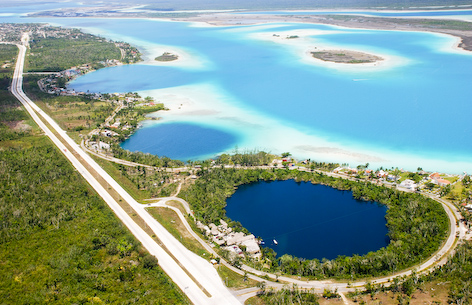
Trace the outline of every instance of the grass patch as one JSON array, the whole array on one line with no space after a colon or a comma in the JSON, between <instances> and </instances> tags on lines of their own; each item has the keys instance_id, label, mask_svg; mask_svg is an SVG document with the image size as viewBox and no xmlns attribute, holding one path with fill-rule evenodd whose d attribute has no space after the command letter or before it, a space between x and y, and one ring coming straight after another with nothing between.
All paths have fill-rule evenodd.
<instances>
[{"instance_id":1,"label":"grass patch","mask_svg":"<svg viewBox=\"0 0 472 305\"><path fill-rule=\"evenodd\" d=\"M195 240L182 223L182 222L176 213L172 209L164 207L154 207L148 209L149 213L158 221L163 225L166 230L170 233L188 249L193 252L202 257L210 260L211 256L203 247L197 240Z\"/></svg>"},{"instance_id":2,"label":"grass patch","mask_svg":"<svg viewBox=\"0 0 472 305\"><path fill-rule=\"evenodd\" d=\"M181 202L174 200L170 200L172 201L167 201L167 204L174 207L179 209L182 213L183 215L187 216L187 213Z\"/></svg>"},{"instance_id":3,"label":"grass patch","mask_svg":"<svg viewBox=\"0 0 472 305\"><path fill-rule=\"evenodd\" d=\"M121 173L115 166L114 163L95 156L92 156L93 159L110 175L136 200L142 200L150 197L149 192L143 190L139 190L134 183L124 176Z\"/></svg>"},{"instance_id":4,"label":"grass patch","mask_svg":"<svg viewBox=\"0 0 472 305\"><path fill-rule=\"evenodd\" d=\"M227 287L234 288L244 288L255 287L257 284L257 282L248 278L246 280L244 276L234 272L227 267L223 265L219 264L217 267L217 271Z\"/></svg>"}]
</instances>

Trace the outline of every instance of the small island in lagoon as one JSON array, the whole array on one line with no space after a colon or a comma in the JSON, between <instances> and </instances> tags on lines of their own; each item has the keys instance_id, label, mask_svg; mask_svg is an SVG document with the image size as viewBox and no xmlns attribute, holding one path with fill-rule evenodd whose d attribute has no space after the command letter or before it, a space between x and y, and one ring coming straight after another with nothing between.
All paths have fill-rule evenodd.
<instances>
[{"instance_id":1,"label":"small island in lagoon","mask_svg":"<svg viewBox=\"0 0 472 305\"><path fill-rule=\"evenodd\" d=\"M310 54L315 58L325 61L340 63L356 64L365 63L373 63L384 60L383 58L374 55L356 51L346 50L322 50L318 51L311 51Z\"/></svg>"},{"instance_id":2,"label":"small island in lagoon","mask_svg":"<svg viewBox=\"0 0 472 305\"><path fill-rule=\"evenodd\" d=\"M170 53L171 52L164 52L163 54L155 58L156 61L166 62L173 61L177 60L179 58L178 55Z\"/></svg>"}]
</instances>

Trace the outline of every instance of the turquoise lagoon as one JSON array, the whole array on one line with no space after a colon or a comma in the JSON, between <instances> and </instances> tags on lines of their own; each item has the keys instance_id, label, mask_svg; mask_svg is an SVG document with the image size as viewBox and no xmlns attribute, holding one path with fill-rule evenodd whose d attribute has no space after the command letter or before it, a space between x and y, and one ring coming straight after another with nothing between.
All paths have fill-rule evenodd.
<instances>
[{"instance_id":1,"label":"turquoise lagoon","mask_svg":"<svg viewBox=\"0 0 472 305\"><path fill-rule=\"evenodd\" d=\"M85 18L43 19L4 17L5 22L48 22L64 26L75 27L113 39L131 42L143 51L147 60L138 64L103 69L83 76L70 83L70 87L80 91L103 92L122 92L137 91L144 95L151 95L169 107L171 111L155 113L162 120L150 122L123 144L127 149L144 151L143 141L133 141L146 132L147 142L157 141L163 136L155 124L166 124L166 133L181 132L190 134L196 125L202 127L197 136L188 138L181 148L184 159L197 159L239 149L262 149L275 153L289 151L296 157L349 163L353 166L368 162L373 166L396 166L414 170L418 165L425 169L452 172L472 171L471 113L472 73L472 57L469 52L451 48L458 41L454 37L430 33L348 29L323 25L290 23L219 27L191 23L135 19L89 19ZM367 66L334 64L315 61L307 52L315 48L350 49L379 55L386 59L375 65ZM172 51L181 55L181 60L166 64L155 63L152 59L164 51ZM175 153L175 145L166 150L166 142L162 142L159 153L170 157L181 158ZM299 39L283 39L288 35L298 35ZM209 134L219 132L216 142ZM201 144L202 150L194 148Z\"/></svg>"}]
</instances>

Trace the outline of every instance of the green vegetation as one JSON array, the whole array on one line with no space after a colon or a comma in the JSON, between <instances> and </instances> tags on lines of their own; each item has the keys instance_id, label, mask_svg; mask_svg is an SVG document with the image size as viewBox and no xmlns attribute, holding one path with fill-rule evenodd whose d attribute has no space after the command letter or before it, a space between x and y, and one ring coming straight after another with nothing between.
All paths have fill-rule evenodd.
<instances>
[{"instance_id":1,"label":"green vegetation","mask_svg":"<svg viewBox=\"0 0 472 305\"><path fill-rule=\"evenodd\" d=\"M247 274L241 275L237 273L234 272L227 267L221 264L219 264L217 268L217 271L221 278L224 282L227 287L239 289L245 288L252 287L256 286L257 284L258 283L253 280L249 279Z\"/></svg>"},{"instance_id":2,"label":"green vegetation","mask_svg":"<svg viewBox=\"0 0 472 305\"><path fill-rule=\"evenodd\" d=\"M42 38L36 35L30 43L30 53L28 57L28 62L27 66L29 71L46 71L57 72L68 69L74 66L78 66L85 63L95 63L112 59L121 60L121 53L119 49L114 43L93 35L82 33L79 29L75 29L65 35L61 35L58 37L50 37Z\"/></svg>"},{"instance_id":3,"label":"green vegetation","mask_svg":"<svg viewBox=\"0 0 472 305\"><path fill-rule=\"evenodd\" d=\"M29 42L30 50L26 63L26 69L31 72L57 72L87 64L87 68L92 69L96 69L110 65L115 65L120 61L124 63L132 63L141 60L139 51L127 43L110 41L104 38L82 32L78 29L71 29L51 26L44 24L11 24L5 23L0 25L0 40L19 43L23 34L28 32L30 40Z\"/></svg>"},{"instance_id":4,"label":"green vegetation","mask_svg":"<svg viewBox=\"0 0 472 305\"><path fill-rule=\"evenodd\" d=\"M361 63L371 63L381 59L379 57L363 53L349 51L347 54L343 53L336 53L336 51L318 51L316 52L311 52L312 56L315 58L325 61L340 63L356 64Z\"/></svg>"},{"instance_id":5,"label":"green vegetation","mask_svg":"<svg viewBox=\"0 0 472 305\"><path fill-rule=\"evenodd\" d=\"M21 141L27 146L34 143L34 147L17 149L0 150L1 169L0 200L0 217L2 225L0 231L0 289L3 302L28 304L47 302L75 303L100 302L110 303L133 302L161 302L175 304L186 303L185 298L156 264L149 264L149 256L146 252L113 214L104 203L90 188L46 137L32 140L28 137L22 137Z\"/></svg>"},{"instance_id":6,"label":"green vegetation","mask_svg":"<svg viewBox=\"0 0 472 305\"><path fill-rule=\"evenodd\" d=\"M125 304L133 303L188 304L188 300L160 268L156 259L147 253L100 198L45 136L35 134L36 127L31 131L16 132L3 123L0 141L0 293L2 303L13 304L57 303L62 304L120 303ZM0 99L1 120L9 124L28 118L24 113L16 109L19 105L7 99Z\"/></svg>"},{"instance_id":7,"label":"green vegetation","mask_svg":"<svg viewBox=\"0 0 472 305\"><path fill-rule=\"evenodd\" d=\"M394 294L388 298L396 300L398 304L409 304L413 299L417 303L442 304L443 302L449 304L472 304L472 298L471 281L472 277L472 242L466 241L456 248L454 255L450 258L446 264L438 267L430 273L419 275L414 272L409 276L394 279L391 283L389 287L368 282L364 285L365 290L349 293L349 297L360 304L368 304L374 300L382 302L386 299L385 295L388 290ZM364 296L369 296L368 300ZM378 294L381 292L385 294Z\"/></svg>"},{"instance_id":8,"label":"green vegetation","mask_svg":"<svg viewBox=\"0 0 472 305\"><path fill-rule=\"evenodd\" d=\"M184 165L184 162L177 160L173 160L165 156L161 157L147 153L139 152L131 152L123 149L117 144L111 146L111 151L114 157L125 160L142 164L158 167L165 167L169 168L180 167Z\"/></svg>"},{"instance_id":9,"label":"green vegetation","mask_svg":"<svg viewBox=\"0 0 472 305\"><path fill-rule=\"evenodd\" d=\"M450 283L449 294L449 302L452 304L472 304L472 242L467 241L457 247L454 255L447 263L436 270L429 279L432 279L436 281L446 281Z\"/></svg>"},{"instance_id":10,"label":"green vegetation","mask_svg":"<svg viewBox=\"0 0 472 305\"><path fill-rule=\"evenodd\" d=\"M163 54L155 58L156 61L160 61L164 62L173 61L178 59L178 56L174 54L168 52L164 52Z\"/></svg>"},{"instance_id":11,"label":"green vegetation","mask_svg":"<svg viewBox=\"0 0 472 305\"><path fill-rule=\"evenodd\" d=\"M351 190L354 198L364 200L371 200L387 205L388 209L386 217L391 243L385 248L360 256L345 257L341 256L333 260L307 260L286 255L276 259L274 252L270 249L264 249L263 254L265 259L259 262L254 262L255 267L262 269L264 265L268 265L271 272L281 271L288 274L303 276L320 279L333 277L341 279L354 279L389 274L412 266L431 256L439 247L447 235L449 222L446 214L439 203L418 194L406 193L375 185L369 182L357 182L328 176L318 173L284 170L264 170L260 169L242 170L218 168L199 171L200 178L193 184L182 190L179 196L186 200L191 204L196 217L204 223L216 222L220 219L224 219L236 230L244 230L240 224L227 219L225 214L226 198L232 195L238 185L246 184L262 180L267 181L292 179L327 185L340 190Z\"/></svg>"},{"instance_id":12,"label":"green vegetation","mask_svg":"<svg viewBox=\"0 0 472 305\"><path fill-rule=\"evenodd\" d=\"M207 259L210 259L210 255L197 240L195 240L191 234L187 230L176 213L172 209L164 207L155 207L153 208L149 208L148 210L152 216L162 224L166 229L168 231L188 249L201 256Z\"/></svg>"},{"instance_id":13,"label":"green vegetation","mask_svg":"<svg viewBox=\"0 0 472 305\"><path fill-rule=\"evenodd\" d=\"M37 81L42 77L38 75L29 75L24 78L24 89L27 95L33 100L65 130L78 133L82 131L82 133L87 132L92 130L105 121L106 118L110 116L115 108L113 103L104 101L91 99L84 96L58 96L45 93L40 90L37 85Z\"/></svg>"},{"instance_id":14,"label":"green vegetation","mask_svg":"<svg viewBox=\"0 0 472 305\"><path fill-rule=\"evenodd\" d=\"M0 44L0 63L2 67L2 69L6 69L7 70L2 70L2 73L8 71L8 73L12 73L12 69L14 64L15 63L18 50L17 46L13 45L5 44ZM7 65L7 67L2 66ZM5 68L9 67L8 69Z\"/></svg>"},{"instance_id":15,"label":"green vegetation","mask_svg":"<svg viewBox=\"0 0 472 305\"><path fill-rule=\"evenodd\" d=\"M286 286L280 290L276 291L272 288L265 288L265 282L263 282L258 285L261 289L256 297L251 298L244 304L265 305L273 305L296 304L319 305L319 296L315 294L313 290L309 291L303 289L299 289L295 284L291 287Z\"/></svg>"},{"instance_id":16,"label":"green vegetation","mask_svg":"<svg viewBox=\"0 0 472 305\"><path fill-rule=\"evenodd\" d=\"M275 158L275 156L265 152L261 151L257 152L255 151L253 152L249 152L239 153L237 152L231 155L227 154L222 154L216 159L215 164L220 165L233 165L250 166L254 166L269 165Z\"/></svg>"},{"instance_id":17,"label":"green vegetation","mask_svg":"<svg viewBox=\"0 0 472 305\"><path fill-rule=\"evenodd\" d=\"M137 190L146 192L147 198L154 197L168 197L175 191L177 187L176 183L173 183L174 178L174 174L152 168L148 168L141 166L133 167L115 163L111 164L120 171L121 175L125 177L135 185Z\"/></svg>"},{"instance_id":18,"label":"green vegetation","mask_svg":"<svg viewBox=\"0 0 472 305\"><path fill-rule=\"evenodd\" d=\"M16 56L19 49L14 45L0 44L0 101L1 99L0 107L0 111L4 111L13 107L17 107L17 101L8 90L8 86L10 85L13 74L13 70L16 60ZM4 121L3 116L0 121Z\"/></svg>"}]
</instances>

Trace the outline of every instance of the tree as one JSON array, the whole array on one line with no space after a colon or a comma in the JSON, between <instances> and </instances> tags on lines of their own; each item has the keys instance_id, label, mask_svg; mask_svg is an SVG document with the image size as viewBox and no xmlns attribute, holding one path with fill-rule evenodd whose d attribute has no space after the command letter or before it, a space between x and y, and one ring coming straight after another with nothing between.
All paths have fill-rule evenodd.
<instances>
[{"instance_id":1,"label":"tree","mask_svg":"<svg viewBox=\"0 0 472 305\"><path fill-rule=\"evenodd\" d=\"M143 267L147 269L152 269L158 265L158 260L155 256L148 254L143 258L142 263L143 261Z\"/></svg>"},{"instance_id":2,"label":"tree","mask_svg":"<svg viewBox=\"0 0 472 305\"><path fill-rule=\"evenodd\" d=\"M451 193L451 185L447 185L443 187L441 187L440 192L440 196L442 197L446 196Z\"/></svg>"},{"instance_id":3,"label":"tree","mask_svg":"<svg viewBox=\"0 0 472 305\"><path fill-rule=\"evenodd\" d=\"M396 169L393 171L393 173L395 177L395 182L397 181L399 176L401 172L398 168L394 168Z\"/></svg>"},{"instance_id":4,"label":"tree","mask_svg":"<svg viewBox=\"0 0 472 305\"><path fill-rule=\"evenodd\" d=\"M431 182L427 182L426 184L425 182L425 187L430 190L431 190L436 186L435 184Z\"/></svg>"},{"instance_id":5,"label":"tree","mask_svg":"<svg viewBox=\"0 0 472 305\"><path fill-rule=\"evenodd\" d=\"M266 282L264 281L257 283L257 287L260 289L258 293L259 294L265 295L264 294L266 293Z\"/></svg>"}]
</instances>

